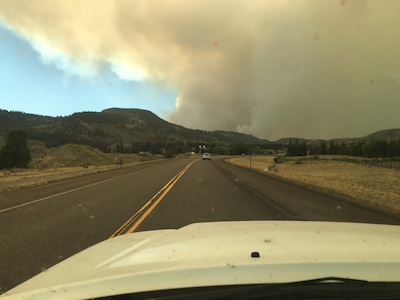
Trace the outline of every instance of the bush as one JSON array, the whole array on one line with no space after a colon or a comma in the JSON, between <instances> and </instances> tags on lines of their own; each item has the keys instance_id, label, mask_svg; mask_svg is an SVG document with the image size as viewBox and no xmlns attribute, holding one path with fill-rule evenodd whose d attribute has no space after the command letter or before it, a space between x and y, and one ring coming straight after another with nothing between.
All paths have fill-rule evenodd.
<instances>
[{"instance_id":1,"label":"bush","mask_svg":"<svg viewBox=\"0 0 400 300\"><path fill-rule=\"evenodd\" d=\"M27 168L29 164L32 159L29 149L27 145L27 133L22 129L17 129L9 132L6 138L6 144L1 148L0 153L0 169L4 168L9 169L16 167L17 168Z\"/></svg>"},{"instance_id":2,"label":"bush","mask_svg":"<svg viewBox=\"0 0 400 300\"><path fill-rule=\"evenodd\" d=\"M170 149L166 151L164 155L165 158L174 158L175 156L175 151L172 149Z\"/></svg>"},{"instance_id":3,"label":"bush","mask_svg":"<svg viewBox=\"0 0 400 300\"><path fill-rule=\"evenodd\" d=\"M274 158L274 162L277 164L282 164L283 162L283 160L281 156L277 156L279 157Z\"/></svg>"}]
</instances>

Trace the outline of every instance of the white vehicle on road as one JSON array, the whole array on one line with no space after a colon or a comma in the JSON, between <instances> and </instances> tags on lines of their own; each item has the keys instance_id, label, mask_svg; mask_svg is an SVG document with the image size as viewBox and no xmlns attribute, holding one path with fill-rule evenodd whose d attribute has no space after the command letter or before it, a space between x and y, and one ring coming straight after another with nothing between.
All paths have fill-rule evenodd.
<instances>
[{"instance_id":1,"label":"white vehicle on road","mask_svg":"<svg viewBox=\"0 0 400 300\"><path fill-rule=\"evenodd\" d=\"M73 256L2 295L0 299L105 299L123 295L122 299L145 299L149 298L160 299L179 296L188 298L196 296L200 299L240 299L244 297L248 299L325 299L340 299L349 297L353 299L395 299L399 297L400 285L400 226L347 223L289 221L244 221L237 222L199 223L190 225L177 230L160 230L127 234L104 241Z\"/></svg>"},{"instance_id":2,"label":"white vehicle on road","mask_svg":"<svg viewBox=\"0 0 400 300\"><path fill-rule=\"evenodd\" d=\"M211 160L211 156L210 153L204 153L202 157L203 160Z\"/></svg>"}]
</instances>

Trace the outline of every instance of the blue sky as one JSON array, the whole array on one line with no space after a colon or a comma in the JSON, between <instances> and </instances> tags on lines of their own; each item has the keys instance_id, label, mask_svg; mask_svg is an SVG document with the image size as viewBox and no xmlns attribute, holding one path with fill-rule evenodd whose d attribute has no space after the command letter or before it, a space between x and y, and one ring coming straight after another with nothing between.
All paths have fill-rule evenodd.
<instances>
[{"instance_id":1,"label":"blue sky","mask_svg":"<svg viewBox=\"0 0 400 300\"><path fill-rule=\"evenodd\" d=\"M52 116L63 116L84 111L100 111L112 107L149 109L163 118L175 109L176 91L164 82L122 80L116 73L112 72L110 66L103 68L101 73L87 78L73 74L68 74L53 64L47 64L43 62L39 54L34 50L29 42L20 37L0 23L0 109Z\"/></svg>"}]
</instances>

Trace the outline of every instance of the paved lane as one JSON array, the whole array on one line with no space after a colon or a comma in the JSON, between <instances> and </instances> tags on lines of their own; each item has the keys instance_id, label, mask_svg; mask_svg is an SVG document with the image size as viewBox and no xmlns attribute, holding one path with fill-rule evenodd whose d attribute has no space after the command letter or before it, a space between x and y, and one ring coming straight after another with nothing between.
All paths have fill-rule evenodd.
<instances>
[{"instance_id":1,"label":"paved lane","mask_svg":"<svg viewBox=\"0 0 400 300\"><path fill-rule=\"evenodd\" d=\"M46 198L45 200L21 207L6 211L0 213L0 279L0 293L5 291L66 258L92 245L108 238L136 211L175 175L191 161L191 159L180 159L130 168L69 180L35 188L0 194L0 203L3 210L21 204ZM59 196L50 197L55 194Z\"/></svg>"},{"instance_id":2,"label":"paved lane","mask_svg":"<svg viewBox=\"0 0 400 300\"><path fill-rule=\"evenodd\" d=\"M326 221L347 222L372 223L393 224L400 224L400 216L388 215L387 212L379 211L377 209L363 205L336 195L331 195L284 181L277 178L268 177L258 173L222 162L218 162L218 167L227 175L239 181L245 186L261 197L267 202L286 212L290 220Z\"/></svg>"},{"instance_id":3,"label":"paved lane","mask_svg":"<svg viewBox=\"0 0 400 300\"><path fill-rule=\"evenodd\" d=\"M269 205L261 198L243 186L238 179L227 176L217 167L215 160L210 161L206 160L198 162L192 166L154 210L138 229L137 231L167 228L178 228L195 222L216 221L251 220L278 220L287 219L286 215Z\"/></svg>"},{"instance_id":4,"label":"paved lane","mask_svg":"<svg viewBox=\"0 0 400 300\"><path fill-rule=\"evenodd\" d=\"M143 221L135 230L140 231L153 229L178 228L195 222L245 220L314 220L364 222L400 224L400 219L337 198L306 189L256 173L230 165L218 159L210 161L197 161L174 181L173 178L195 159L191 158L181 158L93 175L26 190L0 194L0 289L3 292L62 260L98 242L108 238L157 194L154 201L145 208L154 208ZM37 201L28 205L12 208L33 201Z\"/></svg>"},{"instance_id":5,"label":"paved lane","mask_svg":"<svg viewBox=\"0 0 400 300\"><path fill-rule=\"evenodd\" d=\"M347 200L295 185L248 170L231 165L220 160L201 161L194 165L169 193L165 198L139 227L137 231L167 228L179 228L194 222L249 220L299 220L349 222L393 224L400 224L399 218L355 203Z\"/></svg>"}]
</instances>

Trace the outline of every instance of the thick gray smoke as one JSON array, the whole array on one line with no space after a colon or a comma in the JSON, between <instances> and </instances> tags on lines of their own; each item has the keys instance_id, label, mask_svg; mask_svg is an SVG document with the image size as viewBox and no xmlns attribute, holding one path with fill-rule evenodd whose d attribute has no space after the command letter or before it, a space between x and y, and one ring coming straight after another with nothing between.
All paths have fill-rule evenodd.
<instances>
[{"instance_id":1,"label":"thick gray smoke","mask_svg":"<svg viewBox=\"0 0 400 300\"><path fill-rule=\"evenodd\" d=\"M165 80L179 91L176 110L169 115L170 121L188 127L209 130L223 129L242 132L273 140L284 137L328 138L358 136L382 129L400 127L400 17L400 0L363 1L340 0L258 1L212 1L208 0L196 1L87 0L83 1L25 0L1 0L0 5L0 19L32 44L44 63L53 64L66 72L87 76L97 76L106 65L122 78L132 80Z\"/></svg>"}]
</instances>

